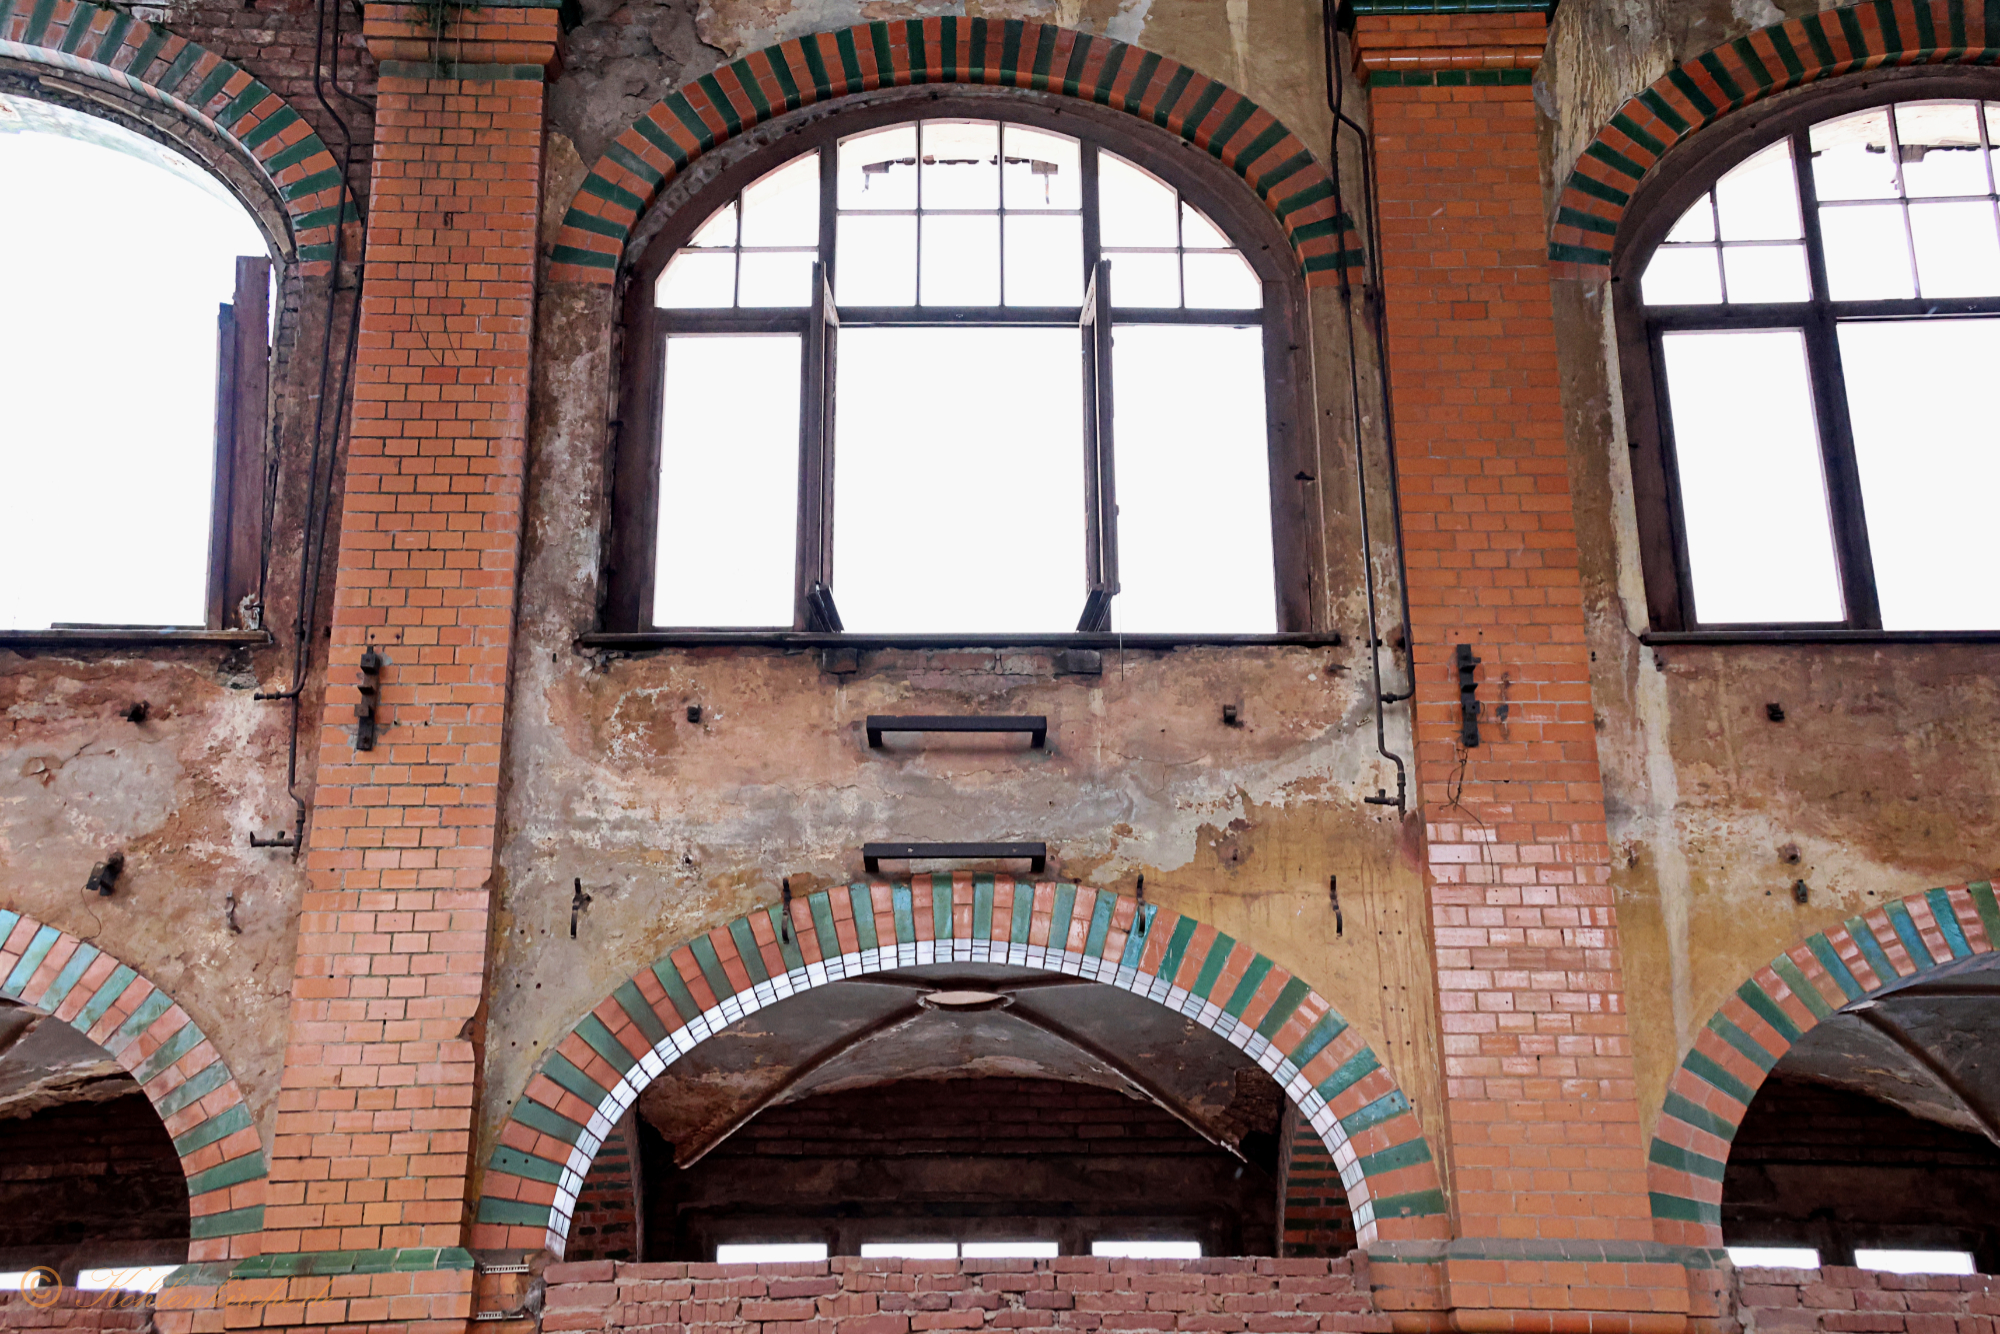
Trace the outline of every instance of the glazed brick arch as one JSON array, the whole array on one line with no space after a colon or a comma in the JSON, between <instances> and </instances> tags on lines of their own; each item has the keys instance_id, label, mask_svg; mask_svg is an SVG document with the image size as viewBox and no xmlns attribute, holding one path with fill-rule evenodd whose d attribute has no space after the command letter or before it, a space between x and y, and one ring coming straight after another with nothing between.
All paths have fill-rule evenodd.
<instances>
[{"instance_id":1,"label":"glazed brick arch","mask_svg":"<svg viewBox=\"0 0 2000 1334\"><path fill-rule=\"evenodd\" d=\"M844 978L936 962L983 962L1043 969L1111 984L1192 1018L1245 1052L1276 1079L1330 1153L1346 1188L1359 1241L1442 1238L1446 1208L1432 1155L1407 1096L1353 1028L1305 983L1247 945L1190 918L1089 886L964 874L858 884L792 900L789 926L777 907L751 913L692 940L621 985L550 1052L511 1111L485 1175L473 1246L564 1251L579 1192L599 1148L643 1091L671 1063L731 1023L780 1000Z\"/></svg>"},{"instance_id":2,"label":"glazed brick arch","mask_svg":"<svg viewBox=\"0 0 2000 1334\"><path fill-rule=\"evenodd\" d=\"M353 213L334 158L316 133L284 99L243 68L193 42L133 16L130 11L73 0L0 0L0 54L53 66L129 90L192 119L229 140L262 168L283 204L291 225L291 259L307 277L331 272L337 227Z\"/></svg>"},{"instance_id":3,"label":"glazed brick arch","mask_svg":"<svg viewBox=\"0 0 2000 1334\"><path fill-rule=\"evenodd\" d=\"M1700 1032L1671 1081L1649 1157L1649 1183L1657 1241L1710 1248L1723 1245L1720 1210L1723 1179L1731 1141L1761 1083L1792 1044L1836 1011L1958 960L1994 952L2000 941L2000 907L1991 882L1935 889L1888 904L1795 944L1738 988Z\"/></svg>"},{"instance_id":4,"label":"glazed brick arch","mask_svg":"<svg viewBox=\"0 0 2000 1334\"><path fill-rule=\"evenodd\" d=\"M613 285L632 227L659 191L703 153L765 121L800 107L886 87L944 84L1009 86L1081 98L1149 121L1205 151L1246 180L1289 237L1309 287L1361 281L1359 237L1336 199L1329 174L1298 137L1266 110L1216 81L1174 61L1123 42L1035 22L946 17L873 23L796 39L750 54L692 82L656 104L616 140L578 190L551 252L550 280Z\"/></svg>"},{"instance_id":5,"label":"glazed brick arch","mask_svg":"<svg viewBox=\"0 0 2000 1334\"><path fill-rule=\"evenodd\" d=\"M1730 113L1780 91L1830 77L1884 67L1958 63L2000 65L2000 4L1993 0L1872 0L1771 25L1698 56L1674 69L1624 105L1582 153L1561 196L1548 255L1556 278L1608 279L1614 240L1635 189L1674 145Z\"/></svg>"},{"instance_id":6,"label":"glazed brick arch","mask_svg":"<svg viewBox=\"0 0 2000 1334\"><path fill-rule=\"evenodd\" d=\"M0 909L0 996L45 1012L102 1046L139 1084L171 1135L187 1178L191 1223L190 1261L224 1260L257 1255L265 1204L266 1167L263 1149L246 1101L231 1072L203 1031L166 993L118 959L64 931L13 911Z\"/></svg>"}]
</instances>

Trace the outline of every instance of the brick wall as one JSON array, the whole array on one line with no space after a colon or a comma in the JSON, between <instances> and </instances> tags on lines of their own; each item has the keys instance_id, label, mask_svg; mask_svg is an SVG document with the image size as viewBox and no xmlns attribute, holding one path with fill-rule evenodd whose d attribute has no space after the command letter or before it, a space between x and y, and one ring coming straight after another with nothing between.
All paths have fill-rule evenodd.
<instances>
[{"instance_id":1,"label":"brick wall","mask_svg":"<svg viewBox=\"0 0 2000 1334\"><path fill-rule=\"evenodd\" d=\"M122 1256L116 1242L186 1240L189 1234L188 1182L172 1140L152 1105L133 1084L131 1094L102 1102L80 1102L49 1108L27 1117L0 1120L0 1269L42 1264L61 1269L73 1248L114 1260Z\"/></svg>"},{"instance_id":2,"label":"brick wall","mask_svg":"<svg viewBox=\"0 0 2000 1334\"><path fill-rule=\"evenodd\" d=\"M543 1331L583 1330L634 1331L673 1326L727 1326L739 1334L915 1334L935 1330L1036 1329L1203 1331L1212 1334L1387 1334L1391 1324L1369 1303L1367 1259L1146 1261L1070 1258L1048 1260L912 1261L841 1259L814 1264L749 1265L568 1263L549 1266Z\"/></svg>"},{"instance_id":3,"label":"brick wall","mask_svg":"<svg viewBox=\"0 0 2000 1334\"><path fill-rule=\"evenodd\" d=\"M639 1142L634 1113L628 1113L605 1139L579 1192L566 1257L574 1261L643 1259L639 1223Z\"/></svg>"},{"instance_id":4,"label":"brick wall","mask_svg":"<svg viewBox=\"0 0 2000 1334\"><path fill-rule=\"evenodd\" d=\"M1290 1257L1334 1257L1348 1254L1357 1244L1351 1209L1336 1163L1311 1124L1288 1109L1285 1119L1280 1165L1279 1224L1281 1254Z\"/></svg>"},{"instance_id":5,"label":"brick wall","mask_svg":"<svg viewBox=\"0 0 2000 1334\"><path fill-rule=\"evenodd\" d=\"M0 1291L0 1331L25 1330L144 1330L152 1321L151 1299L131 1294L65 1291L52 1296Z\"/></svg>"},{"instance_id":6,"label":"brick wall","mask_svg":"<svg viewBox=\"0 0 2000 1334\"><path fill-rule=\"evenodd\" d=\"M1995 1334L2000 1331L2000 1276L1899 1275L1851 1268L1825 1267L1815 1270L1748 1268L1736 1272L1738 1319L1749 1334Z\"/></svg>"}]
</instances>

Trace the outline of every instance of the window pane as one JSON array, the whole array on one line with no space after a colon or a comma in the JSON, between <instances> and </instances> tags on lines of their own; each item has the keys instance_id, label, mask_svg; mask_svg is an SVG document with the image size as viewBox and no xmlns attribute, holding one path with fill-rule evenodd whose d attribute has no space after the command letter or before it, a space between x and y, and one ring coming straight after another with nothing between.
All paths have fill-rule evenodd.
<instances>
[{"instance_id":1,"label":"window pane","mask_svg":"<svg viewBox=\"0 0 2000 1334\"><path fill-rule=\"evenodd\" d=\"M689 244L696 247L733 247L736 242L737 205L731 202L711 216L694 235Z\"/></svg>"},{"instance_id":2,"label":"window pane","mask_svg":"<svg viewBox=\"0 0 2000 1334\"><path fill-rule=\"evenodd\" d=\"M1173 247L1179 245L1175 191L1163 182L1111 153L1099 152L1100 227L1102 244L1107 247Z\"/></svg>"},{"instance_id":3,"label":"window pane","mask_svg":"<svg viewBox=\"0 0 2000 1334\"><path fill-rule=\"evenodd\" d=\"M997 209L999 202L999 125L994 122L924 121L922 127L921 206L926 210L957 209Z\"/></svg>"},{"instance_id":4,"label":"window pane","mask_svg":"<svg viewBox=\"0 0 2000 1334\"><path fill-rule=\"evenodd\" d=\"M1855 1252L1856 1267L1905 1274L1948 1274L1969 1275L1977 1272L1972 1254L1967 1251L1945 1250L1885 1250L1857 1248Z\"/></svg>"},{"instance_id":5,"label":"window pane","mask_svg":"<svg viewBox=\"0 0 2000 1334\"><path fill-rule=\"evenodd\" d=\"M1062 209L1073 210L1081 208L1080 147L1076 139L1018 125L1007 125L1004 129L1005 159L1003 170L1006 209L1013 210Z\"/></svg>"},{"instance_id":6,"label":"window pane","mask_svg":"<svg viewBox=\"0 0 2000 1334\"><path fill-rule=\"evenodd\" d=\"M944 1259L956 1259L959 1253L957 1242L889 1242L863 1243L860 1249L862 1258Z\"/></svg>"},{"instance_id":7,"label":"window pane","mask_svg":"<svg viewBox=\"0 0 2000 1334\"><path fill-rule=\"evenodd\" d=\"M1846 618L1837 576L1802 334L1796 330L1667 333L1662 339L1696 619L1707 624L1758 622L1837 622Z\"/></svg>"},{"instance_id":8,"label":"window pane","mask_svg":"<svg viewBox=\"0 0 2000 1334\"><path fill-rule=\"evenodd\" d=\"M1732 1263L1738 1267L1764 1267L1814 1269L1821 1267L1819 1254L1816 1248L1800 1247L1732 1246L1727 1248Z\"/></svg>"},{"instance_id":9,"label":"window pane","mask_svg":"<svg viewBox=\"0 0 2000 1334\"><path fill-rule=\"evenodd\" d=\"M1916 203L1909 208L1922 294L1926 297L1975 297L2000 295L2000 233L1992 200Z\"/></svg>"},{"instance_id":10,"label":"window pane","mask_svg":"<svg viewBox=\"0 0 2000 1334\"><path fill-rule=\"evenodd\" d=\"M1179 254L1171 253L1114 253L1105 255L1112 263L1112 285L1113 305L1118 308L1140 308L1178 307L1180 303Z\"/></svg>"},{"instance_id":11,"label":"window pane","mask_svg":"<svg viewBox=\"0 0 2000 1334\"><path fill-rule=\"evenodd\" d=\"M1979 105L1969 102L1924 102L1897 105L1895 113L1905 190L1910 198L1986 195L1989 188L1978 123Z\"/></svg>"},{"instance_id":12,"label":"window pane","mask_svg":"<svg viewBox=\"0 0 2000 1334\"><path fill-rule=\"evenodd\" d=\"M735 279L736 254L732 251L707 253L685 250L674 256L656 284L656 306L667 309L725 308L732 305Z\"/></svg>"},{"instance_id":13,"label":"window pane","mask_svg":"<svg viewBox=\"0 0 2000 1334\"><path fill-rule=\"evenodd\" d=\"M1261 330L1194 326L1118 326L1114 332L1115 476L1118 508L1121 593L1113 601L1113 628L1127 632L1268 633L1276 628L1266 410Z\"/></svg>"},{"instance_id":14,"label":"window pane","mask_svg":"<svg viewBox=\"0 0 2000 1334\"><path fill-rule=\"evenodd\" d=\"M999 216L925 215L922 219L922 305L991 306L1000 303L999 248Z\"/></svg>"},{"instance_id":15,"label":"window pane","mask_svg":"<svg viewBox=\"0 0 2000 1334\"><path fill-rule=\"evenodd\" d=\"M916 181L917 137L915 124L904 124L847 138L840 143L837 171L837 198L840 209L915 209L917 205Z\"/></svg>"},{"instance_id":16,"label":"window pane","mask_svg":"<svg viewBox=\"0 0 2000 1334\"><path fill-rule=\"evenodd\" d=\"M0 627L43 628L54 622L191 626L205 621L213 478L218 304L233 300L236 257L266 255L266 240L227 190L191 161L110 122L21 98L0 105L20 109L0 141L0 244L19 260L8 271L0 333L0 494L7 506L0 527Z\"/></svg>"},{"instance_id":17,"label":"window pane","mask_svg":"<svg viewBox=\"0 0 2000 1334\"><path fill-rule=\"evenodd\" d=\"M1743 162L1720 179L1715 190L1722 239L1726 241L1795 239L1803 236L1789 141L1781 140Z\"/></svg>"},{"instance_id":18,"label":"window pane","mask_svg":"<svg viewBox=\"0 0 2000 1334\"><path fill-rule=\"evenodd\" d=\"M1091 1254L1098 1257L1153 1259L1200 1259L1202 1254L1200 1243L1195 1241L1121 1240L1093 1240Z\"/></svg>"},{"instance_id":19,"label":"window pane","mask_svg":"<svg viewBox=\"0 0 2000 1334\"><path fill-rule=\"evenodd\" d=\"M751 1243L747 1244L724 1244L717 1247L716 1262L720 1264L819 1261L827 1259L828 1249L824 1243Z\"/></svg>"},{"instance_id":20,"label":"window pane","mask_svg":"<svg viewBox=\"0 0 2000 1334\"><path fill-rule=\"evenodd\" d=\"M1722 298L1717 249L1708 246L1677 248L1661 246L1648 264L1642 279L1642 295L1648 305L1686 305L1719 303Z\"/></svg>"},{"instance_id":21,"label":"window pane","mask_svg":"<svg viewBox=\"0 0 2000 1334\"><path fill-rule=\"evenodd\" d=\"M1193 207L1183 203L1181 209L1182 231L1182 245L1189 249L1232 249L1233 244L1224 233Z\"/></svg>"},{"instance_id":22,"label":"window pane","mask_svg":"<svg viewBox=\"0 0 2000 1334\"><path fill-rule=\"evenodd\" d=\"M1875 574L1885 629L2000 629L2000 584L1982 574L1991 565L1990 498L2000 491L2000 419L1992 413L1990 383L2000 362L2000 319L1841 324L1839 340Z\"/></svg>"},{"instance_id":23,"label":"window pane","mask_svg":"<svg viewBox=\"0 0 2000 1334\"><path fill-rule=\"evenodd\" d=\"M748 252L741 256L739 304L744 307L802 307L810 304L812 267L818 257L815 251L797 252Z\"/></svg>"},{"instance_id":24,"label":"window pane","mask_svg":"<svg viewBox=\"0 0 2000 1334\"><path fill-rule=\"evenodd\" d=\"M1866 199L1892 199L1897 197L1895 163L1889 151L1888 110L1878 108L1815 125L1810 131L1815 191L1819 201Z\"/></svg>"},{"instance_id":25,"label":"window pane","mask_svg":"<svg viewBox=\"0 0 2000 1334\"><path fill-rule=\"evenodd\" d=\"M1189 252L1183 258L1186 304L1190 308L1239 310L1257 309L1263 305L1262 283L1241 255L1233 252Z\"/></svg>"},{"instance_id":26,"label":"window pane","mask_svg":"<svg viewBox=\"0 0 2000 1334\"><path fill-rule=\"evenodd\" d=\"M916 217L912 216L842 216L837 223L836 295L840 306L906 306L916 303Z\"/></svg>"},{"instance_id":27,"label":"window pane","mask_svg":"<svg viewBox=\"0 0 2000 1334\"><path fill-rule=\"evenodd\" d=\"M1804 246L1724 246L1722 252L1728 299L1732 303L1785 302L1809 300L1810 287Z\"/></svg>"},{"instance_id":28,"label":"window pane","mask_svg":"<svg viewBox=\"0 0 2000 1334\"><path fill-rule=\"evenodd\" d=\"M771 172L744 190L741 245L748 247L818 246L819 203L819 159L817 151L804 155Z\"/></svg>"},{"instance_id":29,"label":"window pane","mask_svg":"<svg viewBox=\"0 0 2000 1334\"><path fill-rule=\"evenodd\" d=\"M962 1253L965 1258L1052 1258L1058 1255L1058 1243L1051 1241L989 1241L985 1242L968 1242L963 1244Z\"/></svg>"},{"instance_id":30,"label":"window pane","mask_svg":"<svg viewBox=\"0 0 2000 1334\"><path fill-rule=\"evenodd\" d=\"M1081 358L1075 329L924 329L860 328L843 330L839 344L834 594L849 631L1041 633L1073 629L1084 599ZM964 515L995 515L998 527L967 525Z\"/></svg>"},{"instance_id":31,"label":"window pane","mask_svg":"<svg viewBox=\"0 0 2000 1334\"><path fill-rule=\"evenodd\" d=\"M1010 215L1005 220L1006 249L1005 264L1006 304L1018 306L1079 306L1083 293L1081 217L1072 215L1028 215Z\"/></svg>"},{"instance_id":32,"label":"window pane","mask_svg":"<svg viewBox=\"0 0 2000 1334\"><path fill-rule=\"evenodd\" d=\"M797 334L673 337L667 339L653 624L690 627L791 626L793 619L799 454L801 341Z\"/></svg>"},{"instance_id":33,"label":"window pane","mask_svg":"<svg viewBox=\"0 0 2000 1334\"><path fill-rule=\"evenodd\" d=\"M1667 243L1689 243L1710 242L1715 240L1714 215L1711 195L1704 194L1701 199L1688 209L1664 238Z\"/></svg>"},{"instance_id":34,"label":"window pane","mask_svg":"<svg viewBox=\"0 0 2000 1334\"><path fill-rule=\"evenodd\" d=\"M1820 216L1831 298L1838 300L1911 298L1915 295L1902 204L1854 205L1821 209Z\"/></svg>"}]
</instances>

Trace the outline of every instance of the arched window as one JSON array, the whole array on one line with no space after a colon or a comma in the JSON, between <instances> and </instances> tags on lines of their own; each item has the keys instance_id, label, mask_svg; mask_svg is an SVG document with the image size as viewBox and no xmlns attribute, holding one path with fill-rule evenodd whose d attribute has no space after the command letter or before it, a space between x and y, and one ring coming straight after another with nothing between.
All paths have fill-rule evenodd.
<instances>
[{"instance_id":1,"label":"arched window","mask_svg":"<svg viewBox=\"0 0 2000 1334\"><path fill-rule=\"evenodd\" d=\"M9 258L0 346L0 489L9 504L0 532L0 630L63 628L220 628L246 625L243 598L256 595L262 519L270 266L264 238L248 211L209 173L179 153L107 119L25 97L0 95L0 247Z\"/></svg>"},{"instance_id":2,"label":"arched window","mask_svg":"<svg viewBox=\"0 0 2000 1334\"><path fill-rule=\"evenodd\" d=\"M681 207L638 266L628 307L628 394L617 467L618 514L605 628L636 631L753 628L906 634L1059 634L1076 630L1204 636L1307 630L1299 466L1290 456L1290 409L1280 402L1291 354L1288 253L1256 206L1209 188L1214 165L1193 152L1130 142L1089 118L1011 99L960 97L845 114L795 132L732 168Z\"/></svg>"},{"instance_id":3,"label":"arched window","mask_svg":"<svg viewBox=\"0 0 2000 1334\"><path fill-rule=\"evenodd\" d=\"M1843 633L2000 630L2000 584L1989 577L1988 499L2000 486L2000 424L1991 390L2000 362L2000 198L1995 179L2000 101L1969 96L1934 76L1806 100L1727 136L1649 190L1642 223L1624 243L1614 269L1649 597L1655 629Z\"/></svg>"}]
</instances>

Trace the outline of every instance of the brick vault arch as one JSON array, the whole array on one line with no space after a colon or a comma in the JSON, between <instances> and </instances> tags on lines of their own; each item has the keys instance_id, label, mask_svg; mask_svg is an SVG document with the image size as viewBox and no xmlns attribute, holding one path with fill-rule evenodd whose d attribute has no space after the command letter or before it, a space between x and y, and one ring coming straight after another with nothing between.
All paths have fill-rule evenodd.
<instances>
[{"instance_id":1,"label":"brick vault arch","mask_svg":"<svg viewBox=\"0 0 2000 1334\"><path fill-rule=\"evenodd\" d=\"M1649 1153L1649 1182L1656 1241L1711 1248L1723 1246L1720 1211L1723 1177L1732 1139L1761 1083L1795 1041L1841 1008L1951 963L2000 949L2000 908L1991 882L1937 888L1893 902L1799 941L1744 982L1705 1025L1669 1081L1665 1103Z\"/></svg>"},{"instance_id":2,"label":"brick vault arch","mask_svg":"<svg viewBox=\"0 0 2000 1334\"><path fill-rule=\"evenodd\" d=\"M575 1198L603 1138L665 1067L726 1025L771 1003L845 978L932 962L999 962L1086 977L1145 997L1199 1022L1253 1058L1279 1083L1326 1145L1341 1170L1361 1240L1443 1238L1447 1218L1436 1165L1409 1100L1361 1036L1310 987L1247 945L1185 916L1105 890L1056 882L1019 883L1006 876L958 876L847 886L793 900L790 933L781 932L780 908L760 909L692 939L621 985L554 1046L515 1103L485 1172L473 1244L478 1247L564 1250Z\"/></svg>"},{"instance_id":3,"label":"brick vault arch","mask_svg":"<svg viewBox=\"0 0 2000 1334\"><path fill-rule=\"evenodd\" d=\"M634 224L663 188L705 152L780 114L851 94L901 86L954 84L1015 87L1079 98L1149 121L1208 153L1244 179L1272 213L1289 240L1309 287L1360 279L1360 241L1337 203L1327 170L1295 134L1264 108L1183 64L1118 40L1029 21L945 17L870 23L787 41L740 58L666 96L618 137L593 168L574 197L552 251L551 280L604 285L615 283Z\"/></svg>"},{"instance_id":4,"label":"brick vault arch","mask_svg":"<svg viewBox=\"0 0 2000 1334\"><path fill-rule=\"evenodd\" d=\"M0 995L50 1014L105 1048L137 1081L166 1126L187 1177L191 1222L190 1262L224 1260L258 1254L265 1202L267 1160L245 1097L216 1048L189 1015L151 981L101 948L16 911L0 909Z\"/></svg>"},{"instance_id":5,"label":"brick vault arch","mask_svg":"<svg viewBox=\"0 0 2000 1334\"><path fill-rule=\"evenodd\" d=\"M126 10L75 0L0 0L0 56L51 66L130 93L167 108L226 140L261 175L290 227L287 258L308 276L331 272L337 226L356 215L333 155L292 105L243 68Z\"/></svg>"},{"instance_id":6,"label":"brick vault arch","mask_svg":"<svg viewBox=\"0 0 2000 1334\"><path fill-rule=\"evenodd\" d=\"M1945 64L2000 65L2000 5L1991 0L1869 0L1765 27L1682 63L1625 104L1582 152L1560 198L1549 253L1556 277L1607 280L1615 238L1634 191L1673 146L1727 115L1771 95L1829 77L1878 68Z\"/></svg>"}]
</instances>

